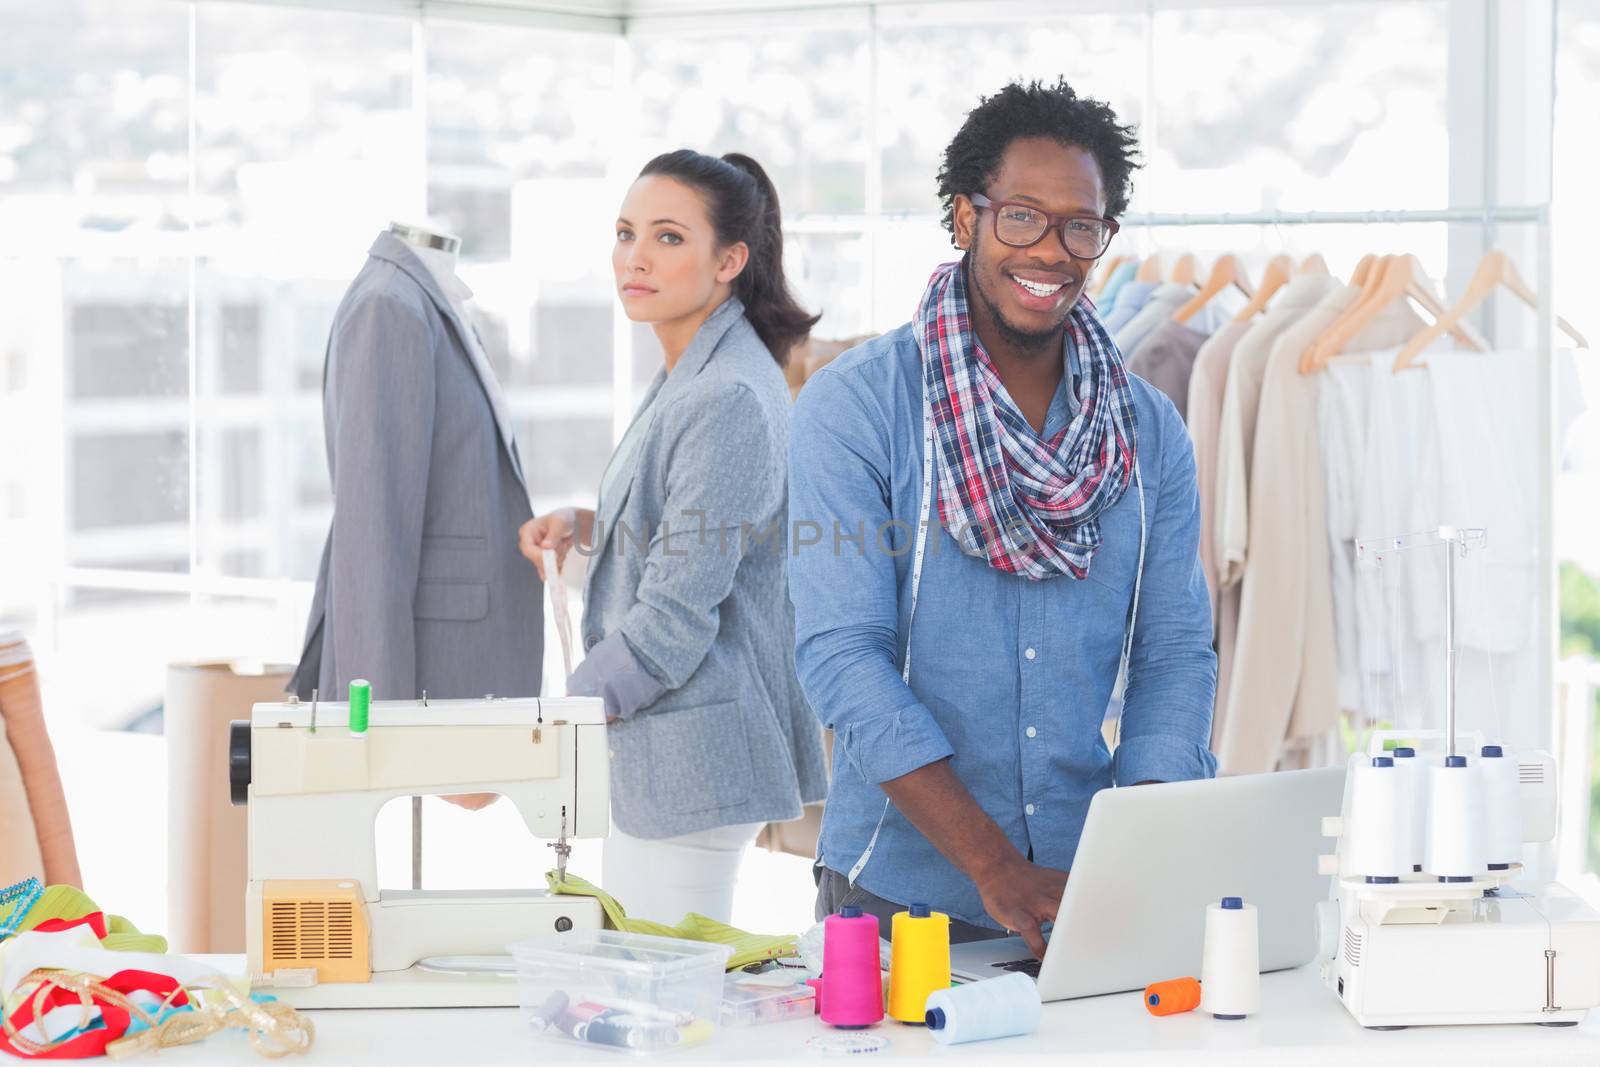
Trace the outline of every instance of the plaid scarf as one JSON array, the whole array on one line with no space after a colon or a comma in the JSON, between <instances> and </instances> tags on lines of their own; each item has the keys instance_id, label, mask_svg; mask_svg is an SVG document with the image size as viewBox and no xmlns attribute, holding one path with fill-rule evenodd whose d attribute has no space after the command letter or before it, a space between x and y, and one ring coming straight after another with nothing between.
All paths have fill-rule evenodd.
<instances>
[{"instance_id":1,"label":"plaid scarf","mask_svg":"<svg viewBox=\"0 0 1600 1067\"><path fill-rule=\"evenodd\" d=\"M920 303L916 325L937 451L939 518L967 553L984 556L995 569L1040 581L1062 574L1084 579L1102 538L1097 517L1121 499L1134 474L1136 430L1132 392L1121 354L1086 297L1080 297L1065 322L1077 351L1083 380L1079 409L1068 426L1047 441L1040 438L1012 400L971 328L963 260L937 268Z\"/></svg>"}]
</instances>

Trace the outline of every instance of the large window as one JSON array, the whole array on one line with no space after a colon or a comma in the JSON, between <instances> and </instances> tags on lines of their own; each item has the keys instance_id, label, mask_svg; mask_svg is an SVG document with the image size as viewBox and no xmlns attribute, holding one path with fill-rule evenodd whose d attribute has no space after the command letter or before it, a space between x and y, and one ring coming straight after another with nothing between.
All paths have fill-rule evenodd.
<instances>
[{"instance_id":1,"label":"large window","mask_svg":"<svg viewBox=\"0 0 1600 1067\"><path fill-rule=\"evenodd\" d=\"M34 627L56 684L70 690L100 650L82 637L102 618L151 620L121 629L149 657L240 653L292 659L332 505L322 437L321 374L330 319L375 233L392 218L431 219L464 238L461 275L475 292L485 345L510 397L535 509L592 500L609 450L659 363L651 332L619 319L609 270L610 220L630 178L653 153L682 146L753 154L772 174L783 198L788 273L828 339L893 328L910 317L931 268L955 254L939 221L937 177L947 142L979 98L1012 79L1064 77L1138 127L1143 158L1132 213L1436 208L1465 201L1484 156L1461 143L1462 114L1482 106L1487 27L1446 1L1123 5L887 4L782 14L639 18L578 33L508 10L502 22L441 17L427 3L244 3L231 0L0 0L0 292L0 613L0 622ZM1435 277L1456 269L1456 227L1438 225L1173 229L1128 225L1119 251L1242 252L1253 271L1271 254L1321 252L1343 274L1363 251L1415 251ZM1597 0L1562 4L1558 235L1592 222L1593 139L1576 133L1595 111ZM53 694L52 712L101 723L132 719L160 696L144 678L109 702L105 692ZM1585 311L1587 247L1569 237L1557 242L1561 310L1576 321ZM172 625L180 607L202 624Z\"/></svg>"},{"instance_id":2,"label":"large window","mask_svg":"<svg viewBox=\"0 0 1600 1067\"><path fill-rule=\"evenodd\" d=\"M1600 114L1600 0L1562 0L1558 28L1554 195L1557 205L1554 252L1556 307L1584 329L1592 344L1600 322L1590 313L1597 276L1593 264L1593 234L1600 231L1600 201L1592 194L1592 176L1600 165L1600 147L1593 136L1595 114ZM1557 555L1560 560L1561 634L1564 733L1572 749L1590 754L1592 771L1600 771L1600 536L1600 413L1590 412L1577 423L1556 500ZM1583 784L1589 795L1588 832L1565 860L1567 866L1600 872L1600 772ZM1592 356L1577 363L1591 397L1600 395L1600 366Z\"/></svg>"}]
</instances>

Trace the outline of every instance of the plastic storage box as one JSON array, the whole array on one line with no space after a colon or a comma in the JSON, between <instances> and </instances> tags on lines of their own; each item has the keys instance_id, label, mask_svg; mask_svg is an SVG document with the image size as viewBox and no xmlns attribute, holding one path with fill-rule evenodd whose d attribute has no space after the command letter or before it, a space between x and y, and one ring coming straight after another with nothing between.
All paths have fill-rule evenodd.
<instances>
[{"instance_id":1,"label":"plastic storage box","mask_svg":"<svg viewBox=\"0 0 1600 1067\"><path fill-rule=\"evenodd\" d=\"M804 981L803 973L781 969L752 974L740 970L729 974L725 978L721 1015L722 1026L739 1027L813 1016L816 1010L815 989Z\"/></svg>"},{"instance_id":2,"label":"plastic storage box","mask_svg":"<svg viewBox=\"0 0 1600 1067\"><path fill-rule=\"evenodd\" d=\"M516 964L522 1013L536 1032L549 1039L641 1054L665 1052L700 1044L714 1035L721 1014L725 965L733 949L729 946L602 930L569 932L521 941L508 946Z\"/></svg>"}]
</instances>

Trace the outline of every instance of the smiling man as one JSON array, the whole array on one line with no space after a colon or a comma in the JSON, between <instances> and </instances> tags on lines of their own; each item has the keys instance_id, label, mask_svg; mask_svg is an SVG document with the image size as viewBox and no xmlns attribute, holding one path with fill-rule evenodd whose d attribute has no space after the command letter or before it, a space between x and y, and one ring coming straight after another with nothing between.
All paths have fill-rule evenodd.
<instances>
[{"instance_id":1,"label":"smiling man","mask_svg":"<svg viewBox=\"0 0 1600 1067\"><path fill-rule=\"evenodd\" d=\"M882 920L914 901L948 913L955 941L1020 932L1036 953L1044 948L1041 926L1054 918L1092 795L1107 786L1211 776L1216 765L1207 747L1215 682L1208 595L1198 561L1198 501L1193 453L1182 421L1164 395L1129 373L1082 290L1128 203L1135 134L1107 106L1060 84L1009 85L974 108L947 149L939 180L946 224L963 258L934 272L913 321L839 358L806 383L791 432L790 512L797 529L790 573L800 678L814 711L835 733L834 774L819 847L817 917L852 903ZM1117 748L1110 751L1101 729L1124 661L1127 669Z\"/></svg>"}]
</instances>

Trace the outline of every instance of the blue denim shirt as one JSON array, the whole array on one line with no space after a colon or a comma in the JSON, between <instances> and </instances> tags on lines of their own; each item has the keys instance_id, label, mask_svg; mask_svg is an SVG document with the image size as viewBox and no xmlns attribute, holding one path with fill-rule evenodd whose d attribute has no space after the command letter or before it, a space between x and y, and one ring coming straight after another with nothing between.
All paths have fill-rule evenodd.
<instances>
[{"instance_id":1,"label":"blue denim shirt","mask_svg":"<svg viewBox=\"0 0 1600 1067\"><path fill-rule=\"evenodd\" d=\"M1070 869L1092 794L1113 784L1212 777L1217 766L1208 746L1215 683L1209 600L1198 558L1199 517L1195 462L1185 426L1168 399L1139 378L1132 379L1147 525L1146 560L1117 751L1109 751L1101 729L1116 678L1139 558L1139 495L1133 486L1101 518L1103 540L1085 579L1026 580L965 555L932 512L916 614L909 687L901 677L910 602L912 532L919 520L922 464L921 359L911 328L905 326L844 354L807 382L796 404L790 439L791 594L796 613L798 673L809 704L835 735L833 775L819 846L819 863L848 874L879 834L856 884L895 903L926 902L962 921L992 927L975 886L887 801L880 784L947 757L968 790L1022 854L1047 867ZM1075 407L1064 383L1048 409L1045 437L1064 427Z\"/></svg>"}]
</instances>

